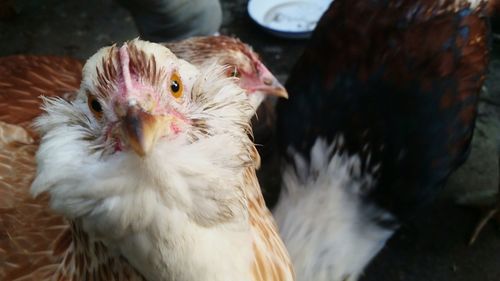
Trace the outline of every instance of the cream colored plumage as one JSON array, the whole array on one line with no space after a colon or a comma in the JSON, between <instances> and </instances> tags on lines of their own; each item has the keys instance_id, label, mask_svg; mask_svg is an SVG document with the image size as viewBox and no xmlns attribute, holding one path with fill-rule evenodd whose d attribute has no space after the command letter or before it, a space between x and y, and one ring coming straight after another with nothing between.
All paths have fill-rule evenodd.
<instances>
[{"instance_id":1,"label":"cream colored plumage","mask_svg":"<svg viewBox=\"0 0 500 281\"><path fill-rule=\"evenodd\" d=\"M37 226L43 238L48 237L43 231L51 231L51 237L59 236L56 242L41 243L36 249L41 256L37 261L16 264L16 269L9 269L13 255L7 254L0 273L2 280L14 275L40 280L56 276L66 280L201 280L293 280L293 274L286 250L277 234L276 226L264 204L255 174L260 159L248 135L250 129L248 117L253 109L244 93L232 79L224 78L224 69L216 64L200 70L177 58L165 48L158 45L135 40L120 48L114 47L102 49L88 61L84 69L82 85L74 101L68 102L58 98L45 100L45 113L37 122L37 128L43 137L37 154L38 170L32 188L40 218L50 218L49 222L41 220ZM8 217L32 219L32 213L23 217L8 215L8 210L1 210L0 223L8 222ZM65 217L67 221L45 208L49 194L53 210ZM21 211L30 199L25 199L10 211ZM0 240L3 251L14 240ZM182 96L174 91L181 84ZM16 251L22 252L23 245L15 245ZM28 231L35 229L33 220Z\"/></svg>"}]
</instances>

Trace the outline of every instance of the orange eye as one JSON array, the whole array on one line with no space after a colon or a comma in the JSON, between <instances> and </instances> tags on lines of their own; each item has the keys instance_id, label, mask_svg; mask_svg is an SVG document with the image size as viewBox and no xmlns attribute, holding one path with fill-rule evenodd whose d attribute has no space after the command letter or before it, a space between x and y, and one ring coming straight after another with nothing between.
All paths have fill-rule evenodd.
<instances>
[{"instance_id":1,"label":"orange eye","mask_svg":"<svg viewBox=\"0 0 500 281\"><path fill-rule=\"evenodd\" d=\"M96 119L100 119L101 118L103 114L103 110L101 105L97 98L93 95L89 94L87 95L88 99L88 105L91 112L92 112Z\"/></svg>"},{"instance_id":2,"label":"orange eye","mask_svg":"<svg viewBox=\"0 0 500 281\"><path fill-rule=\"evenodd\" d=\"M183 87L182 82L177 72L174 72L171 77L170 80L170 86L169 84L171 94L176 98L180 98L182 96L183 92Z\"/></svg>"}]
</instances>

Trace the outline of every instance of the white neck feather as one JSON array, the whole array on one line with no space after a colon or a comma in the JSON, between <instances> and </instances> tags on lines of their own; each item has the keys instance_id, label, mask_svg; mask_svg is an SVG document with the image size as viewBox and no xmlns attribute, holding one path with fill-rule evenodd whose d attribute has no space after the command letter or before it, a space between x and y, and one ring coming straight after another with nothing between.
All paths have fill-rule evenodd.
<instances>
[{"instance_id":1,"label":"white neck feather","mask_svg":"<svg viewBox=\"0 0 500 281\"><path fill-rule=\"evenodd\" d=\"M266 97L266 95L260 92L255 92L257 93L252 93L248 94L249 101L252 107L253 107L256 111ZM253 117L253 113L251 117L250 115L250 118Z\"/></svg>"}]
</instances>

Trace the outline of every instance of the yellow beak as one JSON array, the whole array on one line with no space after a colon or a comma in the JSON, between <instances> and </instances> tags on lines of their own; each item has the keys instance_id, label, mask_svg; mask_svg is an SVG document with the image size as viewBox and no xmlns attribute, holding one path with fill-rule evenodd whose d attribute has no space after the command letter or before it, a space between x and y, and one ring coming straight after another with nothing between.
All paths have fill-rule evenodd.
<instances>
[{"instance_id":1,"label":"yellow beak","mask_svg":"<svg viewBox=\"0 0 500 281\"><path fill-rule=\"evenodd\" d=\"M137 155L143 157L147 155L155 144L160 135L162 125L160 118L144 111L139 106L130 106L122 120L122 127L125 138L124 139Z\"/></svg>"},{"instance_id":2,"label":"yellow beak","mask_svg":"<svg viewBox=\"0 0 500 281\"><path fill-rule=\"evenodd\" d=\"M269 95L272 95L283 98L288 99L288 93L284 86L276 79L267 79L263 81L265 82L263 83L267 86L259 90Z\"/></svg>"}]
</instances>

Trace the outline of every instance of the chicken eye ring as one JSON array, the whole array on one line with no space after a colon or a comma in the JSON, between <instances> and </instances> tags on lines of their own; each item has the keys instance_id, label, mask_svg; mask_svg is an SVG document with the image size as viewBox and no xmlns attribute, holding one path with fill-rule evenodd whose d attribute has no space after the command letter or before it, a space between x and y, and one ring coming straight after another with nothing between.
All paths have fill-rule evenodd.
<instances>
[{"instance_id":1,"label":"chicken eye ring","mask_svg":"<svg viewBox=\"0 0 500 281\"><path fill-rule=\"evenodd\" d=\"M169 86L171 94L176 98L180 98L183 94L183 85L179 75L177 72L174 72L171 76Z\"/></svg>"}]
</instances>

